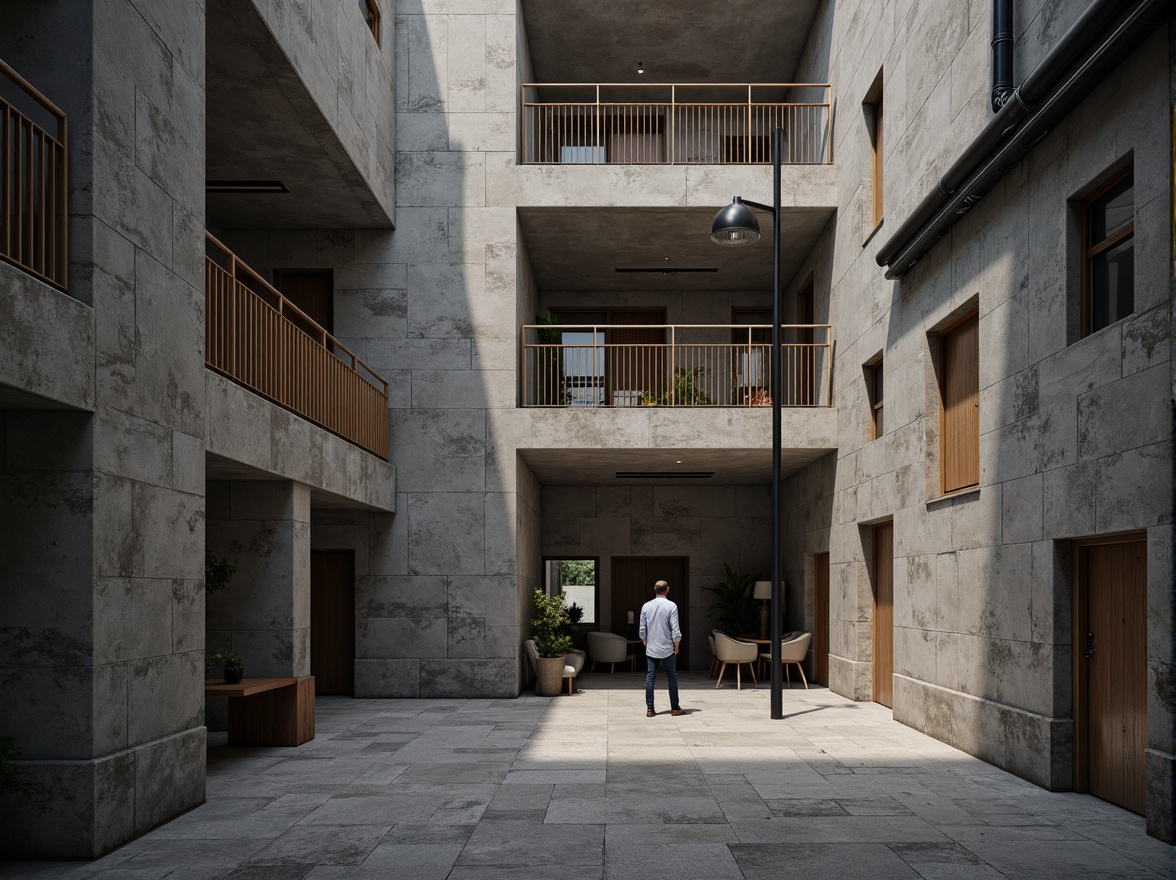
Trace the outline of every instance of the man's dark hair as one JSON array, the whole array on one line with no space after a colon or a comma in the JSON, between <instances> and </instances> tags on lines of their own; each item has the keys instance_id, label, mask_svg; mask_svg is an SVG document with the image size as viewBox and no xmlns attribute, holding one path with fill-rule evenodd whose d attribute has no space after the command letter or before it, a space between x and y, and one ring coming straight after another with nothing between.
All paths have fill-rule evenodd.
<instances>
[{"instance_id":1,"label":"man's dark hair","mask_svg":"<svg viewBox=\"0 0 1176 880\"><path fill-rule=\"evenodd\" d=\"M656 594L661 595L665 594L668 590L669 586L665 580L660 580L655 583L654 588Z\"/></svg>"}]
</instances>

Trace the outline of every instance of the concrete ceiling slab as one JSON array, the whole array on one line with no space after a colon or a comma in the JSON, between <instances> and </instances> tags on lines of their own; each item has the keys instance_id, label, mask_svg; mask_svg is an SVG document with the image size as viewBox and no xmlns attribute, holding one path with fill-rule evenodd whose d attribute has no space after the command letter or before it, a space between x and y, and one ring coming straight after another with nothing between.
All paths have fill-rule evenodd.
<instances>
[{"instance_id":1,"label":"concrete ceiling slab","mask_svg":"<svg viewBox=\"0 0 1176 880\"><path fill-rule=\"evenodd\" d=\"M390 228L392 223L325 119L251 2L209 0L207 42L207 139L206 180L281 180L289 193L206 194L207 216L225 228Z\"/></svg>"},{"instance_id":2,"label":"concrete ceiling slab","mask_svg":"<svg viewBox=\"0 0 1176 880\"><path fill-rule=\"evenodd\" d=\"M536 281L541 290L756 290L771 290L773 222L770 215L757 213L763 238L753 246L734 248L717 246L709 241L710 227L717 208L524 208L519 210L520 222ZM785 284L795 273L817 242L818 236L834 212L832 208L784 208L781 271ZM657 268L717 268L717 272L662 274L616 272L616 268Z\"/></svg>"},{"instance_id":3,"label":"concrete ceiling slab","mask_svg":"<svg viewBox=\"0 0 1176 880\"><path fill-rule=\"evenodd\" d=\"M542 485L769 485L771 478L771 453L769 449L523 449L518 452ZM828 449L783 449L782 454L782 472L785 477L800 470L828 453ZM706 479L642 478L616 478L617 471L712 471L714 476Z\"/></svg>"},{"instance_id":4,"label":"concrete ceiling slab","mask_svg":"<svg viewBox=\"0 0 1176 880\"><path fill-rule=\"evenodd\" d=\"M602 3L598 0L522 0L522 8L536 82L613 82L740 83L792 81L819 6L819 0L725 0L719 5L710 0L652 0L640 3ZM644 62L645 74L636 73L638 62Z\"/></svg>"}]
</instances>

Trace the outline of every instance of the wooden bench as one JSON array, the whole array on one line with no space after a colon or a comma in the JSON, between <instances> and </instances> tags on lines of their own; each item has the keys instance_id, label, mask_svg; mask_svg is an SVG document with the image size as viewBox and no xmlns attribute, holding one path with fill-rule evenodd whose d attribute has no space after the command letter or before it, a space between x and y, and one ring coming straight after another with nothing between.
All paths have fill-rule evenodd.
<instances>
[{"instance_id":1,"label":"wooden bench","mask_svg":"<svg viewBox=\"0 0 1176 880\"><path fill-rule=\"evenodd\" d=\"M206 680L205 690L206 696L228 696L228 744L235 746L297 746L315 738L314 708L315 680L313 676L293 678L246 678L235 685L212 679Z\"/></svg>"}]
</instances>

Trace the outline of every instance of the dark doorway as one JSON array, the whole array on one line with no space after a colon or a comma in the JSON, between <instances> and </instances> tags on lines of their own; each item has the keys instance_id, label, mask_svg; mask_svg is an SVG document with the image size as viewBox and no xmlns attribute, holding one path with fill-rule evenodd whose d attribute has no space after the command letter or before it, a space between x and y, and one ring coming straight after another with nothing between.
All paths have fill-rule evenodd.
<instances>
[{"instance_id":1,"label":"dark doorway","mask_svg":"<svg viewBox=\"0 0 1176 880\"><path fill-rule=\"evenodd\" d=\"M274 286L292 303L312 320L329 333L334 334L333 315L333 276L331 270L274 270Z\"/></svg>"},{"instance_id":2,"label":"dark doorway","mask_svg":"<svg viewBox=\"0 0 1176 880\"><path fill-rule=\"evenodd\" d=\"M873 629L873 679L874 701L893 708L893 523L887 522L873 527L873 596L874 600Z\"/></svg>"},{"instance_id":3,"label":"dark doorway","mask_svg":"<svg viewBox=\"0 0 1176 880\"><path fill-rule=\"evenodd\" d=\"M1082 542L1076 547L1075 622L1077 788L1140 814L1146 813L1145 784L1145 753L1147 745L1146 584L1146 539L1142 536L1106 543Z\"/></svg>"},{"instance_id":4,"label":"dark doorway","mask_svg":"<svg viewBox=\"0 0 1176 880\"><path fill-rule=\"evenodd\" d=\"M823 685L829 686L828 665L830 637L829 610L829 553L815 554L813 563L814 581L814 635L815 681Z\"/></svg>"},{"instance_id":5,"label":"dark doorway","mask_svg":"<svg viewBox=\"0 0 1176 880\"><path fill-rule=\"evenodd\" d=\"M688 633L689 608L688 557L612 557L611 618L611 631L633 639L637 638L640 610L644 603L654 598L653 585L658 579L665 579L670 585L669 598L677 604L679 611L679 623L684 637L679 649L678 665L680 669L688 669L690 647ZM628 613L633 612L633 625L628 624Z\"/></svg>"},{"instance_id":6,"label":"dark doorway","mask_svg":"<svg viewBox=\"0 0 1176 880\"><path fill-rule=\"evenodd\" d=\"M355 554L353 550L316 550L311 552L311 674L315 676L315 692L320 695L333 694L353 695L354 690L355 634Z\"/></svg>"}]
</instances>

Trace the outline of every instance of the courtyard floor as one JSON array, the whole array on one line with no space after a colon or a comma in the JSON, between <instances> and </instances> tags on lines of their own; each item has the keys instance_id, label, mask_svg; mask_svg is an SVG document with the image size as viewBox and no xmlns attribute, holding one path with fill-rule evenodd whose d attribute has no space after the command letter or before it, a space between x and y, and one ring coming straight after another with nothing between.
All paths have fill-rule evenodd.
<instances>
[{"instance_id":1,"label":"courtyard floor","mask_svg":"<svg viewBox=\"0 0 1176 880\"><path fill-rule=\"evenodd\" d=\"M1088 795L1050 793L895 722L881 705L853 703L822 688L786 690L783 721L770 721L768 687L717 690L702 673L683 675L683 717L672 718L660 677L658 717L645 718L641 674L585 675L575 696L505 700L387 700L317 699L316 739L298 748L228 748L222 734L210 734L207 803L94 863L0 863L0 877L132 880L407 878L414 880L584 880L606 878L857 880L996 880L1000 878L1151 878L1175 876L1174 849L1144 835L1144 819Z\"/></svg>"}]
</instances>

